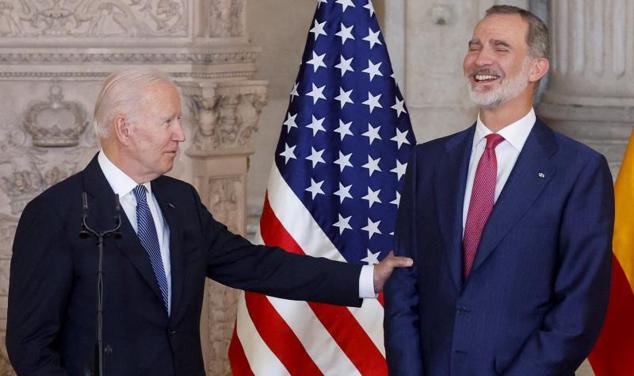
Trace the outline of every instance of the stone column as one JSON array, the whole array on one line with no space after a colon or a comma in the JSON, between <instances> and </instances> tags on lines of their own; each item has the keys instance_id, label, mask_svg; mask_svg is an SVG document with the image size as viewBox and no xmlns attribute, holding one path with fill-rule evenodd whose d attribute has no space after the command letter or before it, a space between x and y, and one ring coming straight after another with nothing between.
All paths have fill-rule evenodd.
<instances>
[{"instance_id":1,"label":"stone column","mask_svg":"<svg viewBox=\"0 0 634 376\"><path fill-rule=\"evenodd\" d=\"M587 144L606 155L613 173L618 171L626 143L634 121L634 35L634 0L559 0L550 2L551 33L553 45L550 84L543 97L539 110L540 115L553 127Z\"/></svg>"},{"instance_id":2,"label":"stone column","mask_svg":"<svg viewBox=\"0 0 634 376\"><path fill-rule=\"evenodd\" d=\"M246 180L249 156L254 152L250 142L252 134L256 130L260 113L265 103L266 86L264 82L257 81L205 85L195 84L183 88L193 115L194 130L192 143L186 153L192 159L192 183L196 186L202 201L213 214L215 219L223 223L234 233L244 234L246 222ZM231 375L227 357L227 349L233 330L238 295L237 291L208 280L205 289L205 302L203 308L201 324L201 334L207 374L212 375Z\"/></svg>"}]
</instances>

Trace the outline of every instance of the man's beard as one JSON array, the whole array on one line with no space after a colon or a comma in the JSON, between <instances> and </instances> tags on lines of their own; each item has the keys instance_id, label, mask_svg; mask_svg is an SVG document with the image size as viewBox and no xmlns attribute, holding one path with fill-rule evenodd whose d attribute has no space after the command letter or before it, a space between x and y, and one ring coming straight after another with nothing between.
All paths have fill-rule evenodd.
<instances>
[{"instance_id":1,"label":"man's beard","mask_svg":"<svg viewBox=\"0 0 634 376\"><path fill-rule=\"evenodd\" d=\"M476 91L472 86L469 80L467 84L470 97L473 102L482 107L489 108L494 108L520 95L526 88L528 84L530 72L529 68L530 58L527 57L522 64L521 72L514 78L507 79L506 76L498 86L482 92ZM493 74L499 74L488 69L484 68L476 71L468 76L467 79L476 73Z\"/></svg>"}]
</instances>

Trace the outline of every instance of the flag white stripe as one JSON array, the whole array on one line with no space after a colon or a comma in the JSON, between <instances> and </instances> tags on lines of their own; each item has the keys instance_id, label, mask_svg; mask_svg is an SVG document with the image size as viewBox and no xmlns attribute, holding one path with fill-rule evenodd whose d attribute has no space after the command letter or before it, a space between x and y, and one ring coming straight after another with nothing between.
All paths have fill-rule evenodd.
<instances>
[{"instance_id":1,"label":"flag white stripe","mask_svg":"<svg viewBox=\"0 0 634 376\"><path fill-rule=\"evenodd\" d=\"M277 311L298 338L319 369L325 374L356 375L360 373L358 371L314 313L306 302L292 301L271 297L267 297L276 311ZM264 244L259 227L258 227L254 240L256 244ZM358 312L359 316L376 316L374 313L366 312ZM379 326L383 325L381 320ZM360 310L355 307L354 310ZM384 351L380 352L384 355Z\"/></svg>"},{"instance_id":2,"label":"flag white stripe","mask_svg":"<svg viewBox=\"0 0 634 376\"><path fill-rule=\"evenodd\" d=\"M267 297L275 309L281 316L298 338L318 368L326 375L359 375L359 372L319 320L306 302L292 301L270 297Z\"/></svg>"},{"instance_id":3,"label":"flag white stripe","mask_svg":"<svg viewBox=\"0 0 634 376\"><path fill-rule=\"evenodd\" d=\"M279 376L290 375L286 368L276 356L269 348L258 332L249 314L246 304L244 292L242 291L238 300L236 330L239 340L244 350L244 353L251 369L256 376L265 375L274 375Z\"/></svg>"},{"instance_id":4,"label":"flag white stripe","mask_svg":"<svg viewBox=\"0 0 634 376\"><path fill-rule=\"evenodd\" d=\"M339 261L346 261L312 217L310 213L288 185L275 165L271 170L267 195L270 206L280 222L306 254L317 257L325 257ZM365 299L362 308L351 308L350 311L380 352L385 356L382 323L384 310L381 304L375 299Z\"/></svg>"},{"instance_id":5,"label":"flag white stripe","mask_svg":"<svg viewBox=\"0 0 634 376\"><path fill-rule=\"evenodd\" d=\"M377 299L364 299L363 306L358 308L356 307L350 307L348 308L352 314L367 334L379 351L385 358L385 352L383 330L384 309Z\"/></svg>"}]
</instances>

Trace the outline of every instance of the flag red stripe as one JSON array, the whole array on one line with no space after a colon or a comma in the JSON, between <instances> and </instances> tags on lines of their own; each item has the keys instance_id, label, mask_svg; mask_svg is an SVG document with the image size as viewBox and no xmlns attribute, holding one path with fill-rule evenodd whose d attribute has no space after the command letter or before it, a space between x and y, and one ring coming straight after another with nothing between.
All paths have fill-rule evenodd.
<instances>
[{"instance_id":1,"label":"flag red stripe","mask_svg":"<svg viewBox=\"0 0 634 376\"><path fill-rule=\"evenodd\" d=\"M634 326L631 322L634 318L634 295L617 257L612 256L612 268L611 289L607 314L601 334L589 358L592 367L596 376L631 376L634 369Z\"/></svg>"},{"instance_id":2,"label":"flag red stripe","mask_svg":"<svg viewBox=\"0 0 634 376\"><path fill-rule=\"evenodd\" d=\"M263 340L274 354L284 365L291 375L323 375L303 346L301 342L291 329L265 296L257 293L245 292L245 298L247 309L253 323Z\"/></svg>"},{"instance_id":3,"label":"flag red stripe","mask_svg":"<svg viewBox=\"0 0 634 376\"><path fill-rule=\"evenodd\" d=\"M228 351L228 356L232 371L232 375L237 376L254 376L254 375L249 365L242 346L238 338L236 329L238 325L234 325L234 329Z\"/></svg>"},{"instance_id":4,"label":"flag red stripe","mask_svg":"<svg viewBox=\"0 0 634 376\"><path fill-rule=\"evenodd\" d=\"M385 359L364 330L359 324L349 310L343 307L325 304L309 303L310 307L327 330L358 370L365 375L387 375L387 368ZM265 197L261 219L261 224L265 222L266 226L260 226L262 238L267 245L280 247L294 253L305 254L301 248L283 226L271 208L267 197Z\"/></svg>"}]
</instances>

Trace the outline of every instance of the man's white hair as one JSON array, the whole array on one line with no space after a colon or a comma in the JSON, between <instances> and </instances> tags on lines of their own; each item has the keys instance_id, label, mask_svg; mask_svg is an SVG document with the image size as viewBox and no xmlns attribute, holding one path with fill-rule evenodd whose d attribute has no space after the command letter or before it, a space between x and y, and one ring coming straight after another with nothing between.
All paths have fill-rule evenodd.
<instances>
[{"instance_id":1,"label":"man's white hair","mask_svg":"<svg viewBox=\"0 0 634 376\"><path fill-rule=\"evenodd\" d=\"M125 116L130 122L134 122L139 113L140 101L144 99L147 94L147 88L152 85L158 82L166 82L176 86L170 78L164 73L158 70L149 68L139 68L112 73L107 77L97 98L94 111L93 122L94 129L96 136L100 139L108 137L110 133L113 120L118 116Z\"/></svg>"}]
</instances>

